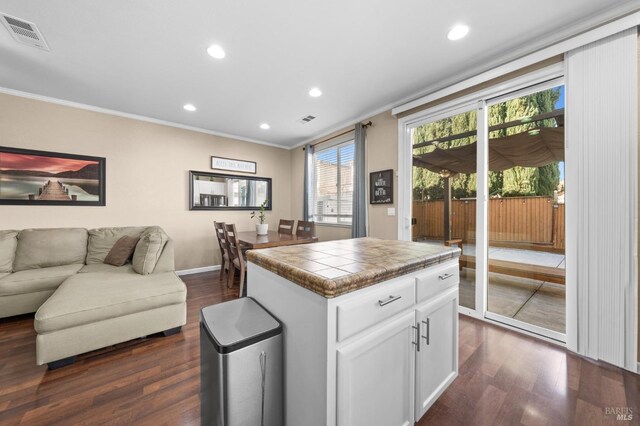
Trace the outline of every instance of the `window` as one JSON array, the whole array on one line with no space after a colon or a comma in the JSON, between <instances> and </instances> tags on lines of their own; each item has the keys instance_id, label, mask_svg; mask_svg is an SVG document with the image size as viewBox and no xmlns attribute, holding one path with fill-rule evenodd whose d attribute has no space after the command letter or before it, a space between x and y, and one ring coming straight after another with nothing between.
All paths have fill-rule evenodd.
<instances>
[{"instance_id":1,"label":"window","mask_svg":"<svg viewBox=\"0 0 640 426\"><path fill-rule=\"evenodd\" d=\"M314 178L312 199L310 205L314 221L319 223L343 225L352 225L352 211L354 164L354 152L355 148L353 140L316 151L313 157Z\"/></svg>"}]
</instances>

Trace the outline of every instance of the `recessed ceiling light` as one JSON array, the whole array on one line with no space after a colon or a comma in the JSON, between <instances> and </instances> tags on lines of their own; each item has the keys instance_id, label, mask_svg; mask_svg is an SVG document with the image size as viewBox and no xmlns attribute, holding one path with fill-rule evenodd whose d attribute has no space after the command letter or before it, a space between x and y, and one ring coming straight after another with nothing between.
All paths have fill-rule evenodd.
<instances>
[{"instance_id":1,"label":"recessed ceiling light","mask_svg":"<svg viewBox=\"0 0 640 426\"><path fill-rule=\"evenodd\" d=\"M182 107L187 111L192 112L196 111L196 107L192 104L186 104Z\"/></svg>"},{"instance_id":2,"label":"recessed ceiling light","mask_svg":"<svg viewBox=\"0 0 640 426\"><path fill-rule=\"evenodd\" d=\"M270 129L270 125L266 123L262 123L261 125L260 123L260 128L264 130L266 130Z\"/></svg>"},{"instance_id":3,"label":"recessed ceiling light","mask_svg":"<svg viewBox=\"0 0 640 426\"><path fill-rule=\"evenodd\" d=\"M316 88L313 88L309 91L309 95L312 97L319 97L322 95L322 91L320 89Z\"/></svg>"},{"instance_id":4,"label":"recessed ceiling light","mask_svg":"<svg viewBox=\"0 0 640 426\"><path fill-rule=\"evenodd\" d=\"M209 46L207 49L207 53L212 57L217 59L221 59L225 57L227 55L226 54L222 47L214 44L214 45Z\"/></svg>"},{"instance_id":5,"label":"recessed ceiling light","mask_svg":"<svg viewBox=\"0 0 640 426\"><path fill-rule=\"evenodd\" d=\"M449 32L447 36L449 40L456 41L454 40L459 40L463 38L467 35L469 31L469 27L465 25L455 25Z\"/></svg>"}]
</instances>

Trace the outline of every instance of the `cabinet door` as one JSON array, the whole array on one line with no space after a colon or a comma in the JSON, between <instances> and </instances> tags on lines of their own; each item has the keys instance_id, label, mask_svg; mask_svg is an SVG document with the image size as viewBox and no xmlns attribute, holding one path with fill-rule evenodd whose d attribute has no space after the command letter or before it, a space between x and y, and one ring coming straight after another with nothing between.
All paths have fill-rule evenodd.
<instances>
[{"instance_id":1,"label":"cabinet door","mask_svg":"<svg viewBox=\"0 0 640 426\"><path fill-rule=\"evenodd\" d=\"M420 347L417 353L415 393L416 397L415 410L415 418L417 422L448 386L457 376L458 372L458 291L457 287L417 307L417 320L420 325Z\"/></svg>"},{"instance_id":2,"label":"cabinet door","mask_svg":"<svg viewBox=\"0 0 640 426\"><path fill-rule=\"evenodd\" d=\"M415 363L415 343L418 336L415 329L415 311L411 310L404 315L381 326L371 333L337 351L337 426L387 426L414 425L414 396L413 392Z\"/></svg>"}]
</instances>

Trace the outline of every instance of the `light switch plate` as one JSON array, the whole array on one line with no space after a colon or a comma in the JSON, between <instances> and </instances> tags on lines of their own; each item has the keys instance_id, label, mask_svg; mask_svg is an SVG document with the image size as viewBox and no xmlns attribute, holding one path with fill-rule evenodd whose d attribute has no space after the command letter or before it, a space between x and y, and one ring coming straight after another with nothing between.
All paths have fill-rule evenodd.
<instances>
[{"instance_id":1,"label":"light switch plate","mask_svg":"<svg viewBox=\"0 0 640 426\"><path fill-rule=\"evenodd\" d=\"M387 216L394 216L396 215L395 208L387 208Z\"/></svg>"}]
</instances>

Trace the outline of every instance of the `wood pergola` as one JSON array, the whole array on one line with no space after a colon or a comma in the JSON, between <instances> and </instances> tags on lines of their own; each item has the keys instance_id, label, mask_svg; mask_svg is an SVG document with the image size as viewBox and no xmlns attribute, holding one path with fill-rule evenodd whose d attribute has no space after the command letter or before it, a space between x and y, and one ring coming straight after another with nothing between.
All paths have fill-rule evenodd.
<instances>
[{"instance_id":1,"label":"wood pergola","mask_svg":"<svg viewBox=\"0 0 640 426\"><path fill-rule=\"evenodd\" d=\"M507 136L489 139L489 171L506 170L517 166L528 167L541 167L555 162L564 161L564 108L550 112L510 122L489 126L489 133L495 131L533 123L534 127L526 131ZM460 173L477 173L477 143L444 149L437 146L444 142L476 136L478 131L474 130L427 141L413 145L413 149L435 145L435 149L429 153L413 155L413 165L438 173L444 178L445 195L444 212L444 245L458 245L462 250L462 240L452 240L451 235L451 217L452 205L451 178ZM560 269L508 261L501 261L490 259L488 265L490 273L492 272L561 284L565 284L565 271ZM475 269L475 258L461 254L460 269L464 266ZM541 121L554 119L557 127L540 127Z\"/></svg>"},{"instance_id":2,"label":"wood pergola","mask_svg":"<svg viewBox=\"0 0 640 426\"><path fill-rule=\"evenodd\" d=\"M564 109L558 109L553 111L505 123L489 126L489 132L511 128L528 124L533 124L534 128L512 135L489 139L489 171L496 171L506 170L517 166L526 167L541 167L555 162L564 161ZM459 139L477 136L477 130L473 130L414 144L411 148L416 149L428 146L436 146L433 151L426 153L413 155L413 166L424 168L441 175L444 179L445 200L444 225L444 242L451 241L451 177L461 173L475 173L477 169L477 143L444 149L440 148L439 144ZM556 127L539 127L539 123L551 119L555 120Z\"/></svg>"}]
</instances>

